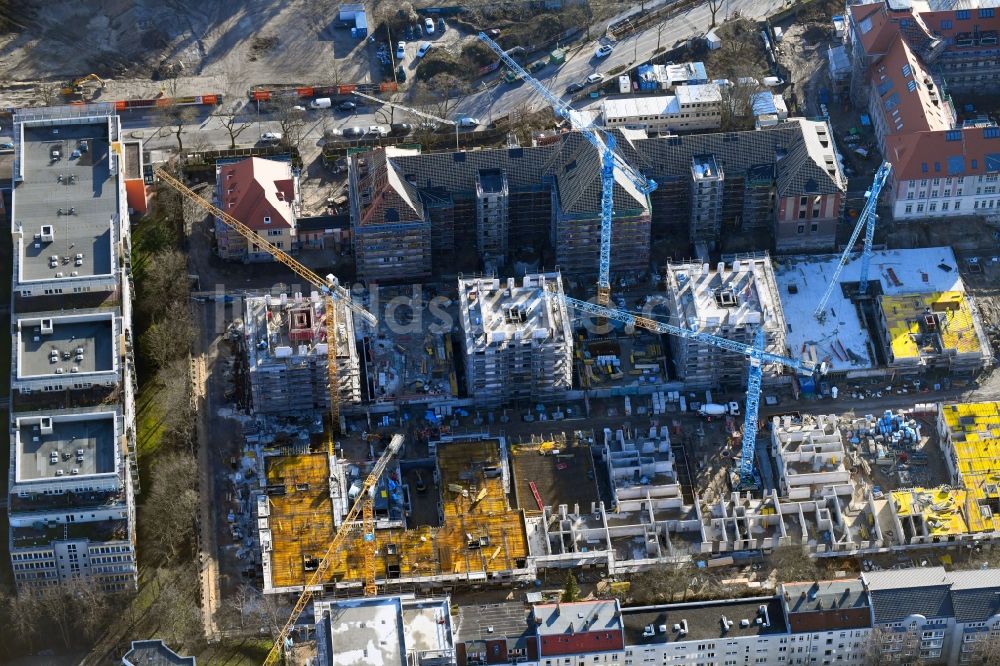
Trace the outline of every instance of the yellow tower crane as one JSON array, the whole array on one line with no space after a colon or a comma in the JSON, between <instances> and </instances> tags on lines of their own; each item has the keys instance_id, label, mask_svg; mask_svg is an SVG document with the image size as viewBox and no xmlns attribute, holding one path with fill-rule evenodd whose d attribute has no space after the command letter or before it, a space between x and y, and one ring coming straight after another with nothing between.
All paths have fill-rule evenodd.
<instances>
[{"instance_id":1,"label":"yellow tower crane","mask_svg":"<svg viewBox=\"0 0 1000 666\"><path fill-rule=\"evenodd\" d=\"M283 264L320 291L325 296L326 314L326 333L328 372L330 399L330 436L340 434L340 388L337 366L337 326L335 301L339 301L372 326L377 325L377 318L365 309L352 301L349 293L332 274L323 279L240 221L201 197L173 175L158 167L154 173L161 181L169 185L186 198L223 221L228 226L245 238L250 244L267 252L277 261Z\"/></svg>"}]
</instances>

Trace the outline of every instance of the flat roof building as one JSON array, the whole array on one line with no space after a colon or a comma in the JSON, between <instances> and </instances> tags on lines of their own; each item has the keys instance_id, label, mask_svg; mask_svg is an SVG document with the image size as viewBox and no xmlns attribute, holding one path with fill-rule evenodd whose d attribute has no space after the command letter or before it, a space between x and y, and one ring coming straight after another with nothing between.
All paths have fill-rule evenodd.
<instances>
[{"instance_id":1,"label":"flat roof building","mask_svg":"<svg viewBox=\"0 0 1000 666\"><path fill-rule=\"evenodd\" d=\"M29 394L36 391L49 392L71 389L88 390L95 385L116 386L120 379L119 350L122 321L113 310L90 310L71 313L45 312L15 316L14 347L15 352L12 385L14 391Z\"/></svg>"},{"instance_id":2,"label":"flat roof building","mask_svg":"<svg viewBox=\"0 0 1000 666\"><path fill-rule=\"evenodd\" d=\"M329 387L326 302L316 291L309 295L297 294L247 298L244 302L244 316L248 367L254 410L259 413L286 413L292 411L320 410L329 408ZM353 313L340 301L334 301L336 320L336 337L337 377L341 404L358 403L361 399L360 366L356 343Z\"/></svg>"},{"instance_id":3,"label":"flat roof building","mask_svg":"<svg viewBox=\"0 0 1000 666\"><path fill-rule=\"evenodd\" d=\"M80 107L53 107L19 110L14 117L15 151L14 190L11 220L14 239L14 290L18 297L116 291L118 287L118 263L123 252L121 243L128 237L128 206L123 182L120 176L119 125L112 106L99 104Z\"/></svg>"},{"instance_id":4,"label":"flat roof building","mask_svg":"<svg viewBox=\"0 0 1000 666\"><path fill-rule=\"evenodd\" d=\"M851 495L853 491L850 473L845 466L845 452L839 418L834 415L806 415L799 419L794 419L790 416L773 417L771 430L772 452L776 463L783 496L793 500L800 500L814 498L829 494Z\"/></svg>"},{"instance_id":5,"label":"flat roof building","mask_svg":"<svg viewBox=\"0 0 1000 666\"><path fill-rule=\"evenodd\" d=\"M84 577L108 592L136 588L134 494L139 489L135 446L134 362L131 316L129 204L124 182L127 161L136 162L136 150L124 155L118 119L111 104L86 104L75 106L20 109L13 114L14 153L11 228L13 240L13 292L9 488L10 558L18 591ZM138 199L145 196L140 174L133 173Z\"/></svg>"},{"instance_id":6,"label":"flat roof building","mask_svg":"<svg viewBox=\"0 0 1000 666\"><path fill-rule=\"evenodd\" d=\"M677 85L672 96L610 98L603 102L602 113L606 127L625 127L656 131L688 131L716 129L721 125L722 96L719 85L714 82L689 85Z\"/></svg>"},{"instance_id":7,"label":"flat roof building","mask_svg":"<svg viewBox=\"0 0 1000 666\"><path fill-rule=\"evenodd\" d=\"M464 345L467 391L479 401L497 404L522 398L534 400L558 395L572 387L573 338L566 306L559 298L563 295L562 280L559 273L525 275L520 284L515 279L477 278L459 279L458 290ZM542 291L552 288L556 298L547 298Z\"/></svg>"}]
</instances>

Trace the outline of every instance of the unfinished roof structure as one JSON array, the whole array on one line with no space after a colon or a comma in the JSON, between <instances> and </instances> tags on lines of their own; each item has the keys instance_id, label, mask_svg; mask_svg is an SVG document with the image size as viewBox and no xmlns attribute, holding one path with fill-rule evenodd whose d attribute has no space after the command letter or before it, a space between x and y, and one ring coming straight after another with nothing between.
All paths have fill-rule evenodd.
<instances>
[{"instance_id":1,"label":"unfinished roof structure","mask_svg":"<svg viewBox=\"0 0 1000 666\"><path fill-rule=\"evenodd\" d=\"M851 256L839 277L840 287L833 290L822 319L817 319L813 313L841 258L835 255L797 256L782 257L775 271L785 317L791 325L786 337L793 356L826 362L831 373L844 373L847 377L871 375L878 366L878 356L887 356L897 346L901 359L893 363L893 369L922 368L938 364L958 370L981 367L986 338L980 321L959 274L957 261L950 247L875 251L871 259L869 293L881 297L878 312L882 331L872 332L852 300L860 276L861 254ZM938 342L922 353L913 335L922 335L930 324L922 318L924 313L932 315L934 330L929 333Z\"/></svg>"},{"instance_id":2,"label":"unfinished roof structure","mask_svg":"<svg viewBox=\"0 0 1000 666\"><path fill-rule=\"evenodd\" d=\"M772 454L776 462L783 496L794 500L807 499L828 494L851 495L853 491L849 472L845 466L845 451L839 417L805 415L800 419L794 419L790 416L772 418L771 436L772 444Z\"/></svg>"},{"instance_id":3,"label":"unfinished roof structure","mask_svg":"<svg viewBox=\"0 0 1000 666\"><path fill-rule=\"evenodd\" d=\"M950 476L949 485L932 488L920 487L896 491L891 494L891 515L899 544L945 543L1000 531L1000 443L1000 402L943 404L938 407L937 426L941 446Z\"/></svg>"},{"instance_id":4,"label":"unfinished roof structure","mask_svg":"<svg viewBox=\"0 0 1000 666\"><path fill-rule=\"evenodd\" d=\"M246 338L248 372L250 379L254 410L260 413L283 413L325 409L329 407L329 389L326 308L325 301L316 291L308 296L300 294L244 298L244 327ZM333 301L336 317L337 373L341 404L357 403L361 400L360 368L356 344L353 313L340 301Z\"/></svg>"},{"instance_id":5,"label":"unfinished roof structure","mask_svg":"<svg viewBox=\"0 0 1000 666\"><path fill-rule=\"evenodd\" d=\"M483 402L498 404L520 398L541 399L569 390L572 384L573 337L566 305L558 298L547 298L542 292L553 286L558 297L563 293L560 273L524 275L520 285L513 277L504 281L494 278L459 278L458 296L464 340L465 370L468 394Z\"/></svg>"},{"instance_id":6,"label":"unfinished roof structure","mask_svg":"<svg viewBox=\"0 0 1000 666\"><path fill-rule=\"evenodd\" d=\"M432 455L436 452L435 480L440 492L441 527L404 528L399 521L378 521L375 534L377 578L381 584L408 583L442 584L500 578L523 580L534 575L527 567L528 539L522 511L511 508L507 500L510 481L504 440L484 437L448 440L433 443ZM266 592L300 591L307 576L317 565L341 521L349 491L337 482L338 476L333 470L340 463L326 454L264 456L267 494L259 497L257 511ZM368 547L359 532L354 534L329 570L327 582L347 587L359 587L364 577L363 549Z\"/></svg>"},{"instance_id":7,"label":"unfinished roof structure","mask_svg":"<svg viewBox=\"0 0 1000 666\"><path fill-rule=\"evenodd\" d=\"M754 332L762 326L766 335L766 351L781 355L786 355L785 321L770 258L766 253L760 256L737 259L730 264L722 262L713 268L709 264L693 263L668 264L666 268L667 295L670 313L676 324L692 330L711 334L752 345ZM707 388L718 386L744 386L748 363L743 356L691 339L671 336L670 341L674 349L677 372L688 387ZM781 372L781 367L770 371Z\"/></svg>"},{"instance_id":8,"label":"unfinished roof structure","mask_svg":"<svg viewBox=\"0 0 1000 666\"><path fill-rule=\"evenodd\" d=\"M877 300L877 311L880 316L888 366L898 371L915 373L930 369L939 369L954 373L972 374L988 363L991 356L988 342L976 313L970 308L968 295L959 291L945 291L894 296L882 295Z\"/></svg>"}]
</instances>

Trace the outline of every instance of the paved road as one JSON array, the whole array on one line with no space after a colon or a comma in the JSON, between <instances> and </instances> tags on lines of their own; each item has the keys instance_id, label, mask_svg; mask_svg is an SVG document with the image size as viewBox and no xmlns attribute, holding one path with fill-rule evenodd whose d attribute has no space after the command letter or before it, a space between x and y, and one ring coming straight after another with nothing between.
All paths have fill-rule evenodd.
<instances>
[{"instance_id":1,"label":"paved road","mask_svg":"<svg viewBox=\"0 0 1000 666\"><path fill-rule=\"evenodd\" d=\"M606 37L577 46L569 54L565 63L560 68L546 68L535 76L556 95L564 95L566 87L571 83L583 81L589 74L648 60L658 46L671 49L676 43L707 32L711 23L711 14L706 3L689 9L663 23L661 31L656 24L619 42L610 42ZM483 88L459 101L452 112L453 117L473 116L485 124L523 106L536 110L544 105L544 101L526 84L502 84ZM320 145L325 130L350 126L367 127L374 124L389 122L389 117L371 107L360 107L358 114L344 114L327 110L307 111L307 124L302 143L307 147ZM176 148L176 138L166 130L161 130L155 114L140 112L127 112L121 117L126 133L145 140L148 148ZM219 119L203 116L186 128L183 138L187 149L229 146L229 136ZM716 16L718 21L737 12L748 18L759 19L785 6L785 0L727 0ZM243 109L243 120L253 124L239 136L238 145L242 147L253 145L261 133L279 131L279 124L265 112L259 114L255 105L249 102ZM612 43L615 48L611 55L600 61L593 57L597 43ZM396 111L395 122L414 122L418 120L402 112ZM587 106L588 100L576 106Z\"/></svg>"}]
</instances>

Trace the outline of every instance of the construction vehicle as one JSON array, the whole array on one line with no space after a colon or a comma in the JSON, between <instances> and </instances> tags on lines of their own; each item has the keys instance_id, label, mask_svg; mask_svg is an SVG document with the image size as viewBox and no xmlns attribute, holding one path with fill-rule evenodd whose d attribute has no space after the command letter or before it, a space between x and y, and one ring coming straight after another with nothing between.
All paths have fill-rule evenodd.
<instances>
[{"instance_id":1,"label":"construction vehicle","mask_svg":"<svg viewBox=\"0 0 1000 666\"><path fill-rule=\"evenodd\" d=\"M87 91L83 84L94 82L99 85L99 90L103 90L106 86L106 82L96 74L91 73L77 78L72 81L62 88L62 95L69 97L83 96Z\"/></svg>"},{"instance_id":2,"label":"construction vehicle","mask_svg":"<svg viewBox=\"0 0 1000 666\"><path fill-rule=\"evenodd\" d=\"M396 433L361 486L361 490L330 543L322 559L311 574L288 619L278 634L264 662L264 666L270 666L277 662L287 644L289 633L317 591L321 591L324 579L334 559L357 526L355 522L360 512L363 516L362 527L364 540L374 545L374 529L372 492L390 461L400 449L404 439L402 435ZM377 591L374 580L374 550L365 548L365 563L367 579L365 583L365 596L374 595ZM373 553L370 560L368 555L369 552Z\"/></svg>"},{"instance_id":3,"label":"construction vehicle","mask_svg":"<svg viewBox=\"0 0 1000 666\"><path fill-rule=\"evenodd\" d=\"M202 208L216 217L244 237L251 246L255 246L267 252L277 261L283 264L321 292L325 299L327 354L330 401L330 428L331 438L341 433L341 425L336 336L337 327L335 301L341 302L372 327L378 323L376 317L352 300L349 293L332 274L322 278L238 220L200 196L163 168L157 168L154 173L156 177Z\"/></svg>"},{"instance_id":4,"label":"construction vehicle","mask_svg":"<svg viewBox=\"0 0 1000 666\"><path fill-rule=\"evenodd\" d=\"M416 109L392 102L386 101L358 91L351 93L356 96L376 103L398 109L429 120L454 126L455 130L455 146L456 152L459 148L459 141L458 134L459 124L455 121L442 118L433 115Z\"/></svg>"},{"instance_id":5,"label":"construction vehicle","mask_svg":"<svg viewBox=\"0 0 1000 666\"><path fill-rule=\"evenodd\" d=\"M763 365L767 363L778 364L806 376L826 373L826 363L816 364L771 353L765 350L765 336L762 326L755 331L753 346L710 334L692 330L562 295L551 291L553 285L547 283L543 292L544 297L562 300L567 307L599 317L621 322L627 325L661 334L667 334L694 340L746 356L750 362L741 455L738 470L739 484L742 489L753 489L758 483L754 467L758 414Z\"/></svg>"},{"instance_id":6,"label":"construction vehicle","mask_svg":"<svg viewBox=\"0 0 1000 666\"><path fill-rule=\"evenodd\" d=\"M602 160L602 186L599 269L597 299L599 305L606 306L610 303L610 260L612 240L613 205L613 190L616 171L647 198L657 185L653 180L648 179L624 160L616 151L616 142L611 134L587 121L576 111L532 76L486 34L481 32L478 37L494 52L516 77L524 80L549 103L555 113L567 119L575 130L579 131L596 149Z\"/></svg>"},{"instance_id":7,"label":"construction vehicle","mask_svg":"<svg viewBox=\"0 0 1000 666\"><path fill-rule=\"evenodd\" d=\"M875 226L877 218L876 211L879 195L881 191L888 181L892 167L889 162L883 162L874 175L872 186L865 193L866 201L862 212L859 216L855 227L827 288L823 295L814 312L814 316L821 322L826 318L826 306L833 291L838 285L839 276L849 260L862 228L866 228L865 235L858 291L860 295L867 294L868 276Z\"/></svg>"}]
</instances>

